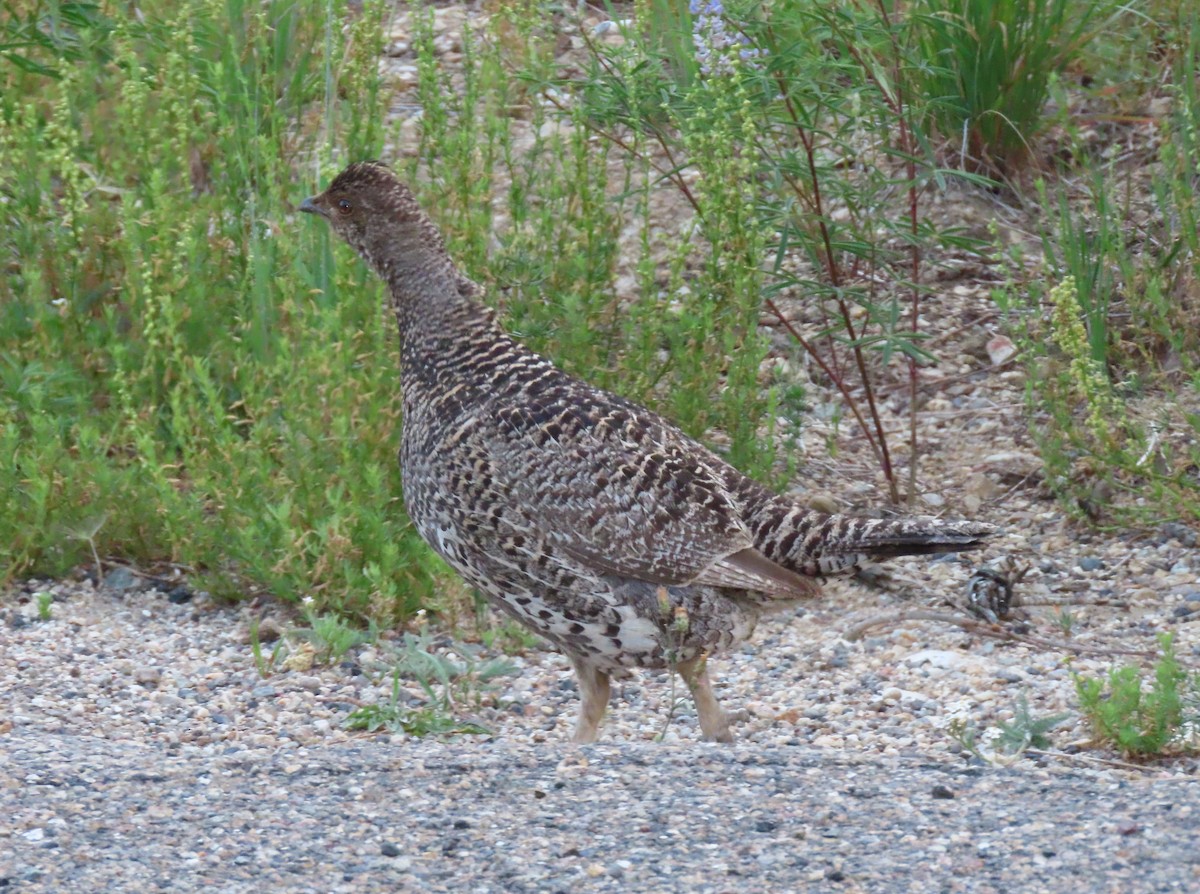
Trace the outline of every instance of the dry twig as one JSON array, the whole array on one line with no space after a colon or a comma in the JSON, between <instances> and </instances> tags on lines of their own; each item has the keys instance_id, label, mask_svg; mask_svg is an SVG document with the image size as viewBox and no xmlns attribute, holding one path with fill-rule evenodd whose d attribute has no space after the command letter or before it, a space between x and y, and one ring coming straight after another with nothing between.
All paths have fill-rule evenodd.
<instances>
[{"instance_id":1,"label":"dry twig","mask_svg":"<svg viewBox=\"0 0 1200 894\"><path fill-rule=\"evenodd\" d=\"M1080 654L1094 654L1112 656L1129 656L1153 659L1157 653L1153 650L1138 650L1096 646L1051 639L1020 633L1002 626L952 614L921 609L915 609L873 616L855 625L843 634L843 638L849 641L858 641L872 628L886 626L890 627L912 620L934 621L957 626L968 632L987 638L1018 642L1045 649L1065 650Z\"/></svg>"}]
</instances>

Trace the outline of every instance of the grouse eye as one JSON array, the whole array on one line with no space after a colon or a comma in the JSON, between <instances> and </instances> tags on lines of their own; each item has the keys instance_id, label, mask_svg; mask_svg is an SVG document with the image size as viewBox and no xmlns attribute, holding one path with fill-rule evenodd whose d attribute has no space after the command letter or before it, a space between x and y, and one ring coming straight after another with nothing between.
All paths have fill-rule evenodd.
<instances>
[{"instance_id":1,"label":"grouse eye","mask_svg":"<svg viewBox=\"0 0 1200 894\"><path fill-rule=\"evenodd\" d=\"M352 210L352 205L350 201L346 199L341 199L337 204L339 211L343 214L349 214Z\"/></svg>"}]
</instances>

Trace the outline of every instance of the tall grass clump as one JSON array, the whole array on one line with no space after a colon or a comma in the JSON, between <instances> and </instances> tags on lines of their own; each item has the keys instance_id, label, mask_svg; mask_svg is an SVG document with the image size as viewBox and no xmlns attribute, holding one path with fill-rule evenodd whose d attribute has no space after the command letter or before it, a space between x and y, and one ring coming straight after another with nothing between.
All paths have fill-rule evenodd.
<instances>
[{"instance_id":1,"label":"tall grass clump","mask_svg":"<svg viewBox=\"0 0 1200 894\"><path fill-rule=\"evenodd\" d=\"M1054 79L1104 25L1117 4L1102 2L1077 3L1063 0L917 0L911 11L919 53L914 85L928 100L926 123L930 134L951 143L964 168L1002 176L1021 166L1030 157L1034 140L1049 122L1046 106Z\"/></svg>"},{"instance_id":2,"label":"tall grass clump","mask_svg":"<svg viewBox=\"0 0 1200 894\"><path fill-rule=\"evenodd\" d=\"M391 620L415 609L429 594L432 573L394 497L400 491L393 453L397 418L394 353L376 288L356 263L334 263L325 232L296 221L292 203L310 187L297 185L296 169L331 168L334 156L378 156L383 140L377 57L381 45L384 5L370 1L353 17L336 0L302 0L265 4L218 0L184 4L151 2L132 7L31 1L11 4L0 64L0 465L0 580L23 574L60 574L92 554L179 564L222 593L265 587L285 596L313 593L331 608Z\"/></svg>"}]
</instances>

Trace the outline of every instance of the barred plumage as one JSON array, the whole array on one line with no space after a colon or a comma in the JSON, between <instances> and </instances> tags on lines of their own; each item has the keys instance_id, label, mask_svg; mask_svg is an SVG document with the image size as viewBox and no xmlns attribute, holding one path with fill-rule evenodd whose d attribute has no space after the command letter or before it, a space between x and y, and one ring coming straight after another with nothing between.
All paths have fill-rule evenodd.
<instances>
[{"instance_id":1,"label":"barred plumage","mask_svg":"<svg viewBox=\"0 0 1200 894\"><path fill-rule=\"evenodd\" d=\"M405 185L382 165L361 162L344 170L323 194L305 200L300 210L323 215L388 284L400 331L403 422L400 456L406 509L423 538L490 601L561 648L577 669L583 701L575 741L594 741L608 699L610 674L629 667L673 668L683 676L695 698L705 737L731 741L727 718L716 703L704 666L706 657L749 637L760 614L772 605L817 594L817 577L849 571L868 559L973 548L992 532L989 525L928 519L885 520L823 515L750 480L661 417L634 403L569 376L504 333L477 298L481 290L455 268L437 231Z\"/></svg>"}]
</instances>

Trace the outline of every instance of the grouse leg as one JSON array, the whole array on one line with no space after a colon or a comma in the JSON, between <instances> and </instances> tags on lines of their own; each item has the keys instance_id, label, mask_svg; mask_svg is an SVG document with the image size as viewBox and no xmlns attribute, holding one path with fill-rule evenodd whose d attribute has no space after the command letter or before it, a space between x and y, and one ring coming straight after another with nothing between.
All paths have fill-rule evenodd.
<instances>
[{"instance_id":1,"label":"grouse leg","mask_svg":"<svg viewBox=\"0 0 1200 894\"><path fill-rule=\"evenodd\" d=\"M580 713L572 741L578 744L585 744L595 742L598 736L598 731L610 697L610 679L608 674L572 656L571 660L575 670L582 701Z\"/></svg>"},{"instance_id":2,"label":"grouse leg","mask_svg":"<svg viewBox=\"0 0 1200 894\"><path fill-rule=\"evenodd\" d=\"M702 656L690 660L677 663L676 669L691 692L697 711L700 726L704 740L725 743L732 743L733 737L729 727L729 719L716 699L706 667L707 656Z\"/></svg>"}]
</instances>

